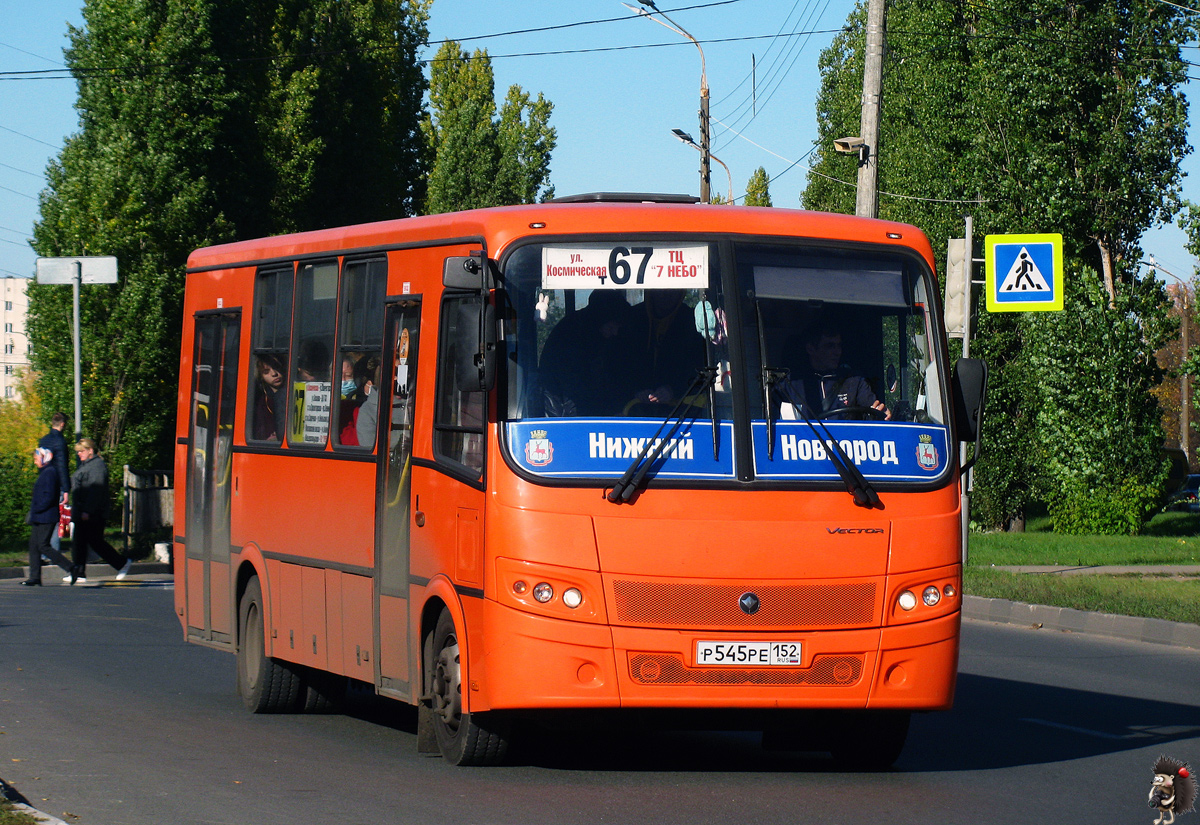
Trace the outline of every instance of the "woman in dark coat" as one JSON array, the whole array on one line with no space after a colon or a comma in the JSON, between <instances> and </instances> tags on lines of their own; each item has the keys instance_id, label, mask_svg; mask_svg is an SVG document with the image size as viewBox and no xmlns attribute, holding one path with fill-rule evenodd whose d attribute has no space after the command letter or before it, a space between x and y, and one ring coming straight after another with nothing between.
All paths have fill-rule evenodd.
<instances>
[{"instance_id":1,"label":"woman in dark coat","mask_svg":"<svg viewBox=\"0 0 1200 825\"><path fill-rule=\"evenodd\" d=\"M28 586L38 586L42 585L41 576L43 554L70 572L71 567L67 559L51 546L50 540L59 520L59 504L61 492L58 471L53 465L53 455L51 450L39 446L34 452L34 463L40 469L34 486L30 511L31 533L29 545L29 559L30 577L21 584Z\"/></svg>"},{"instance_id":2,"label":"woman in dark coat","mask_svg":"<svg viewBox=\"0 0 1200 825\"><path fill-rule=\"evenodd\" d=\"M124 579L132 565L132 561L126 558L104 540L104 529L108 506L108 474L106 465L98 454L95 442L89 438L83 438L77 443L75 448L79 461L78 467L72 478L72 515L74 523L73 571L69 579L73 582L86 580L86 564L89 550L95 550L100 557L117 571L117 579Z\"/></svg>"}]
</instances>

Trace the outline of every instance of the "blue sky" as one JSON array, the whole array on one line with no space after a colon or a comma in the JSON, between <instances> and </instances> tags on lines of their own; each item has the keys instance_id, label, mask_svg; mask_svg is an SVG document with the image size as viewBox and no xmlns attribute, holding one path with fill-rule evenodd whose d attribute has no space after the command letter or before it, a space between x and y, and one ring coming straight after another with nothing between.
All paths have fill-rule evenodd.
<instances>
[{"instance_id":1,"label":"blue sky","mask_svg":"<svg viewBox=\"0 0 1200 825\"><path fill-rule=\"evenodd\" d=\"M617 0L496 0L435 0L430 23L431 41L454 37L470 49L485 48L492 54L498 97L514 82L533 94L542 91L555 107L551 123L559 130L551 177L558 195L592 191L698 192L699 153L671 136L676 127L698 138L699 54L695 46L665 28L633 14ZM739 0L674 12L705 0L660 0L659 6L703 42L706 58L713 124L712 152L730 167L736 196L760 164L772 175L771 194L776 207L797 207L805 179L804 160L815 139L815 100L819 85L817 57L843 23L850 3L827 0ZM71 79L4 79L0 88L0 275L32 275L35 257L26 242L36 216L45 165L77 127ZM8 1L0 5L0 73L61 68L68 24L81 25L81 0ZM1198 263L1185 249L1183 232L1172 227L1150 231L1143 248L1174 274L1189 279ZM1200 160L1194 154L1186 160L1185 196L1200 203ZM724 192L730 187L723 167L713 163L712 190ZM579 23L588 24L521 34L504 33ZM1013 228L1017 231L1051 231L1044 228Z\"/></svg>"}]
</instances>

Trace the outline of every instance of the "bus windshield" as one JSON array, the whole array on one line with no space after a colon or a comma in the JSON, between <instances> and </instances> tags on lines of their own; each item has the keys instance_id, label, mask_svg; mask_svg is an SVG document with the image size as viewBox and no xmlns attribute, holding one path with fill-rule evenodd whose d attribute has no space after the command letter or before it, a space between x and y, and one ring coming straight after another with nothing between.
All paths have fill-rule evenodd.
<instances>
[{"instance_id":1,"label":"bus windshield","mask_svg":"<svg viewBox=\"0 0 1200 825\"><path fill-rule=\"evenodd\" d=\"M827 482L839 477L827 453L835 440L866 478L885 484L942 481L949 465L945 381L930 331L930 273L919 257L876 247L822 247L792 242L726 242L708 239L620 239L518 246L504 262L506 395L502 406L509 457L522 471L548 478L611 479L620 476L649 441L667 439L652 475L655 479ZM678 422L659 427L674 412Z\"/></svg>"}]
</instances>

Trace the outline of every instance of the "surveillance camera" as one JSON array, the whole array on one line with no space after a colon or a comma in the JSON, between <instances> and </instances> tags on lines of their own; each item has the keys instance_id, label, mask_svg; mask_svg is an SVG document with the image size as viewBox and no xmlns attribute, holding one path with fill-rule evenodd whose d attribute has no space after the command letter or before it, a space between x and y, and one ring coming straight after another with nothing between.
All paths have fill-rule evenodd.
<instances>
[{"instance_id":1,"label":"surveillance camera","mask_svg":"<svg viewBox=\"0 0 1200 825\"><path fill-rule=\"evenodd\" d=\"M846 137L834 140L835 148L837 152L847 154L857 154L866 141L861 137L855 136L853 137Z\"/></svg>"}]
</instances>

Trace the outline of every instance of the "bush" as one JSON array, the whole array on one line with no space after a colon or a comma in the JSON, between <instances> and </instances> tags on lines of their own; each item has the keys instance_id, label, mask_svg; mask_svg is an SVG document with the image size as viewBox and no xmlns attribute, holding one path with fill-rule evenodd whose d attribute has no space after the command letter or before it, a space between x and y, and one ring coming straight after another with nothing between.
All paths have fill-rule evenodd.
<instances>
[{"instance_id":1,"label":"bush","mask_svg":"<svg viewBox=\"0 0 1200 825\"><path fill-rule=\"evenodd\" d=\"M1102 486L1088 487L1078 482L1069 482L1053 494L1048 506L1055 533L1075 534L1137 535L1161 503L1161 491L1158 485L1148 485L1129 478L1115 487Z\"/></svg>"},{"instance_id":2,"label":"bush","mask_svg":"<svg viewBox=\"0 0 1200 825\"><path fill-rule=\"evenodd\" d=\"M37 471L30 457L23 455L0 454L0 547L9 548L16 546L23 546L29 529L25 523L25 518L30 506L33 486Z\"/></svg>"}]
</instances>

